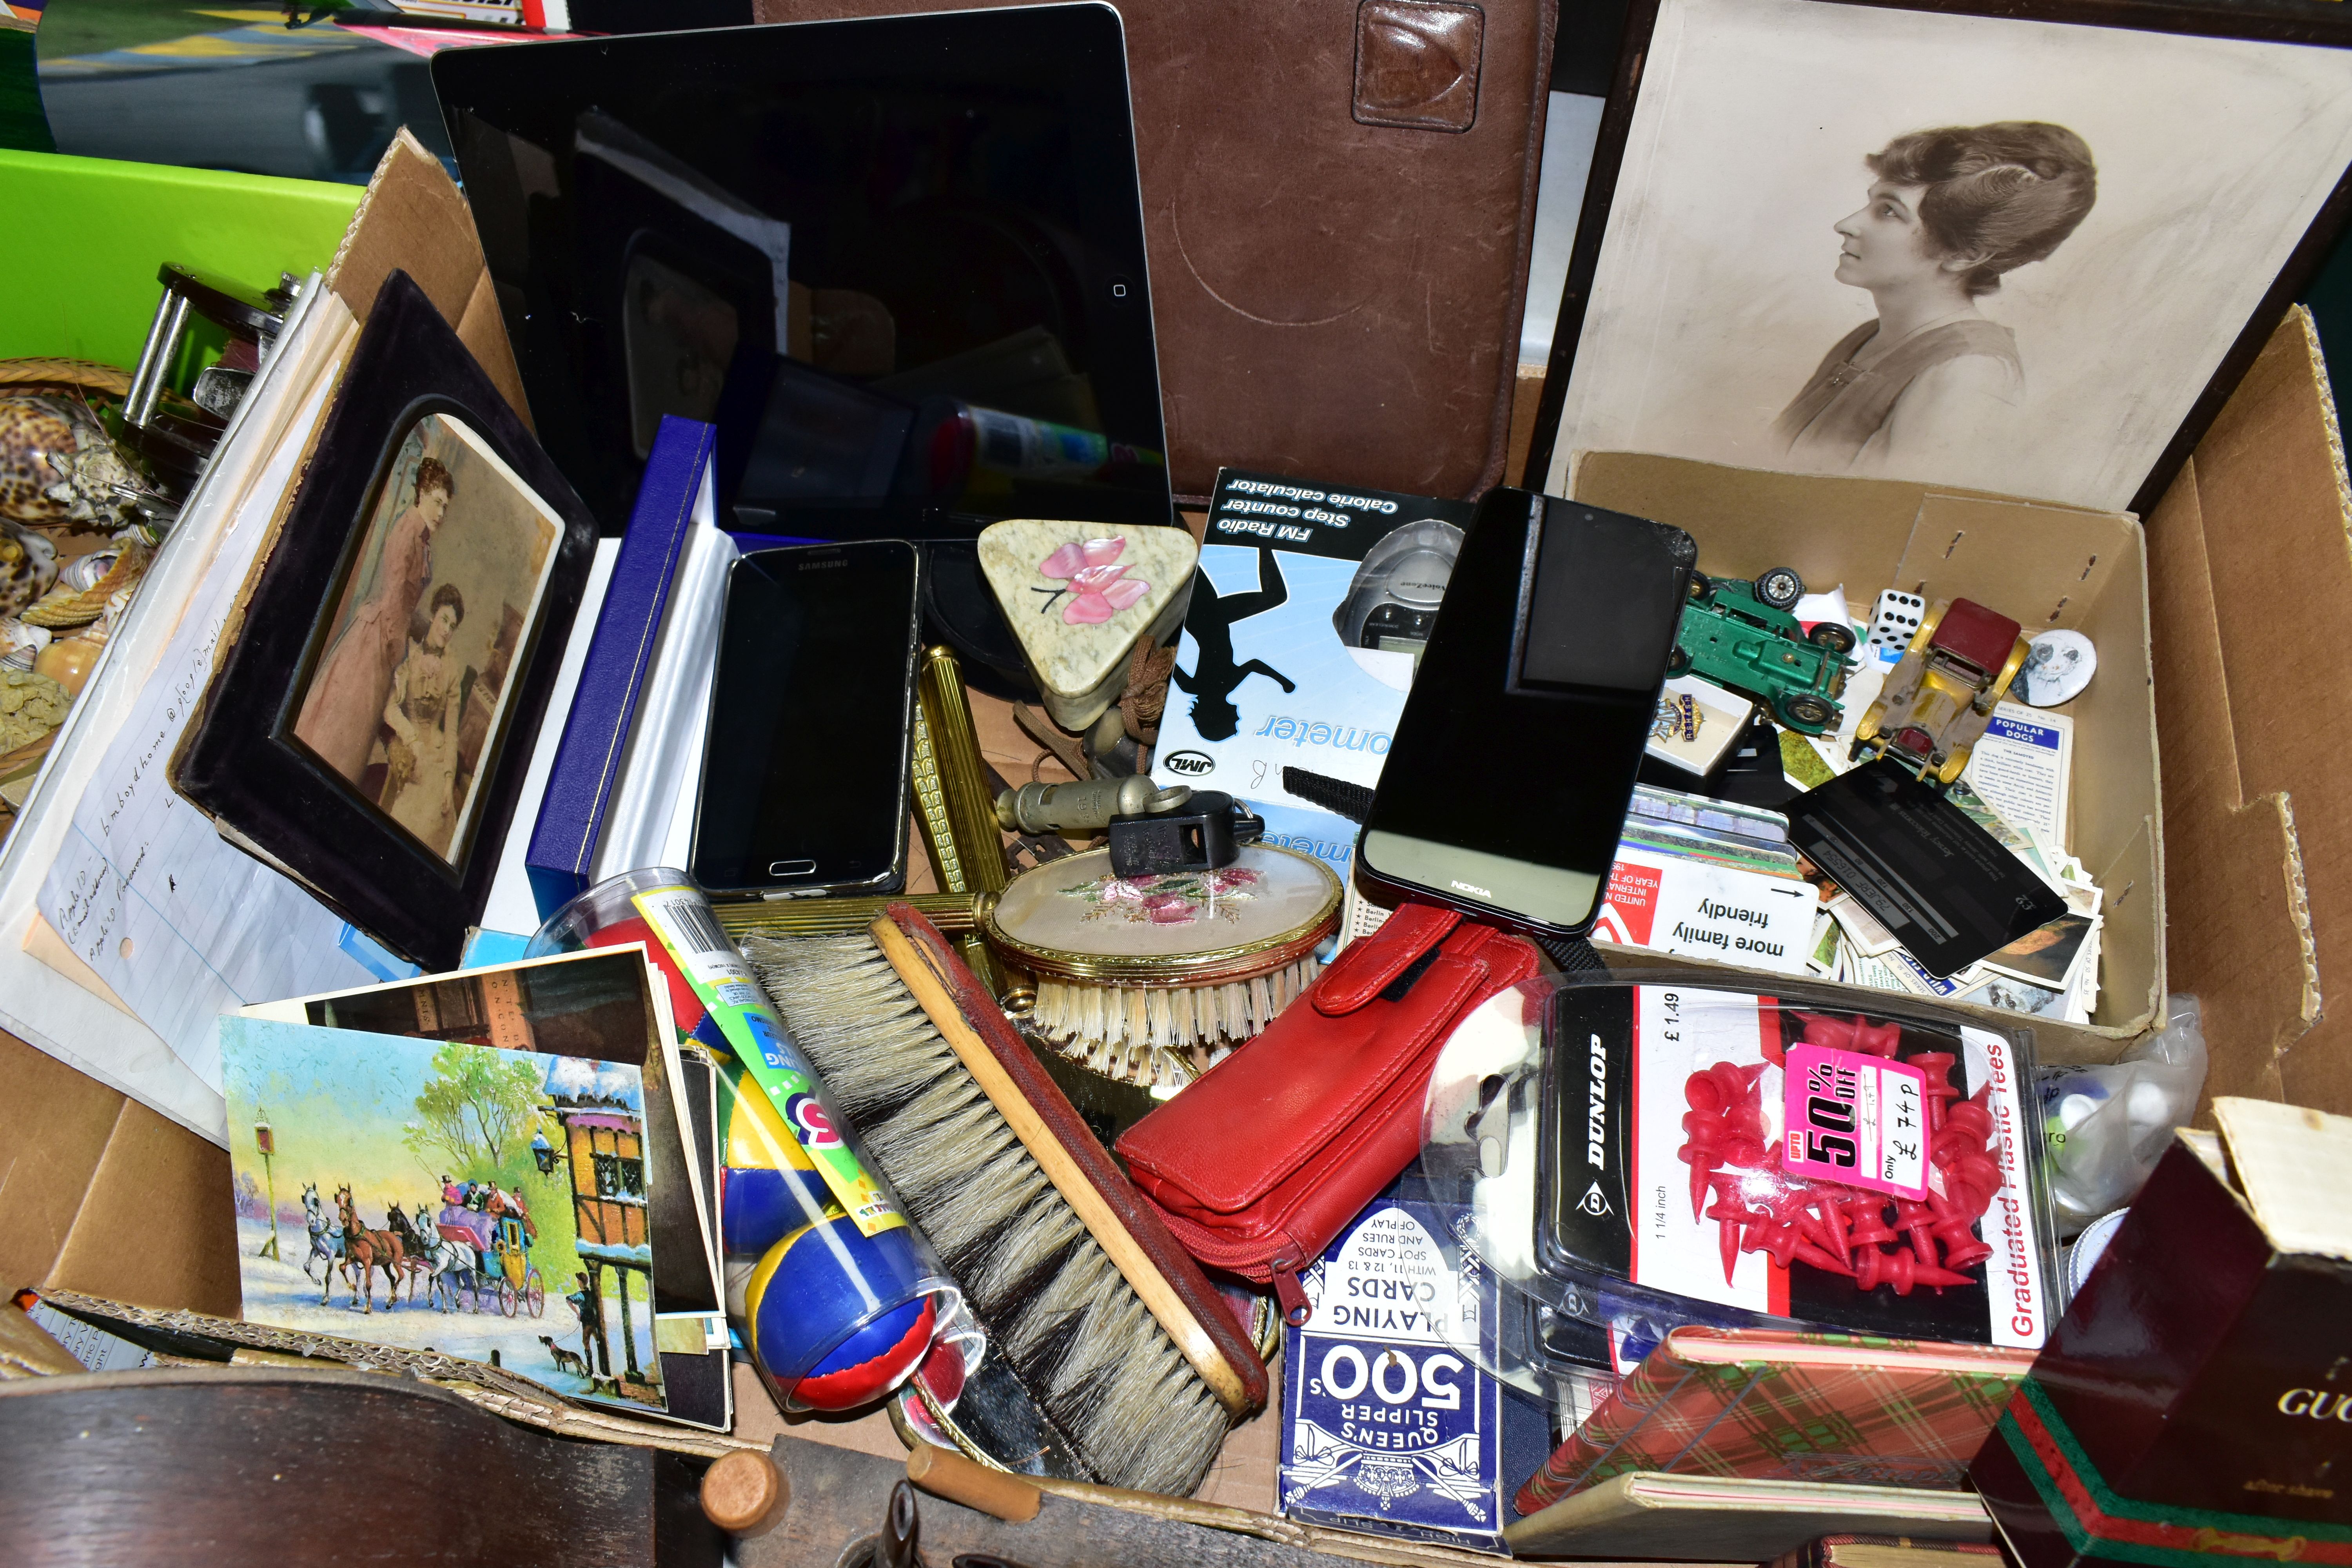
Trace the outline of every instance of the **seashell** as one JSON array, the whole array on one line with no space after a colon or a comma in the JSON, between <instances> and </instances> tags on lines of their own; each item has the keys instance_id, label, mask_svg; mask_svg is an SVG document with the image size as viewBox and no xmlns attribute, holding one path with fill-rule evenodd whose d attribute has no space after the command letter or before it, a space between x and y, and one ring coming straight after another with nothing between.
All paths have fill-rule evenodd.
<instances>
[{"instance_id":1,"label":"seashell","mask_svg":"<svg viewBox=\"0 0 2352 1568\"><path fill-rule=\"evenodd\" d=\"M37 651L52 640L52 633L43 628L29 625L14 616L0 616L0 655L11 654L21 649Z\"/></svg>"},{"instance_id":2,"label":"seashell","mask_svg":"<svg viewBox=\"0 0 2352 1568\"><path fill-rule=\"evenodd\" d=\"M15 616L47 593L56 582L58 571L55 547L46 537L0 517L0 616Z\"/></svg>"},{"instance_id":3,"label":"seashell","mask_svg":"<svg viewBox=\"0 0 2352 1568\"><path fill-rule=\"evenodd\" d=\"M49 500L66 507L69 521L112 527L134 511L126 492L142 489L139 477L121 458L110 439L99 430L95 441L88 439L89 431L77 430L83 442L68 461L68 479L47 491Z\"/></svg>"},{"instance_id":4,"label":"seashell","mask_svg":"<svg viewBox=\"0 0 2352 1568\"><path fill-rule=\"evenodd\" d=\"M132 543L76 558L60 569L57 586L44 598L21 613L21 618L34 626L60 629L86 626L104 614L113 595L129 591L140 581L152 556L144 546Z\"/></svg>"},{"instance_id":5,"label":"seashell","mask_svg":"<svg viewBox=\"0 0 2352 1568\"><path fill-rule=\"evenodd\" d=\"M139 488L138 478L120 456L104 427L78 395L0 392L0 520L45 526L82 523L112 526L123 520L130 504L115 487Z\"/></svg>"},{"instance_id":6,"label":"seashell","mask_svg":"<svg viewBox=\"0 0 2352 1568\"><path fill-rule=\"evenodd\" d=\"M102 550L71 559L61 566L59 572L59 586L79 593L93 587L104 577L124 552L121 549Z\"/></svg>"},{"instance_id":7,"label":"seashell","mask_svg":"<svg viewBox=\"0 0 2352 1568\"><path fill-rule=\"evenodd\" d=\"M81 637L57 639L35 658L34 671L58 681L70 696L78 697L83 689L104 648L104 643Z\"/></svg>"},{"instance_id":8,"label":"seashell","mask_svg":"<svg viewBox=\"0 0 2352 1568\"><path fill-rule=\"evenodd\" d=\"M60 399L39 395L14 394L0 397L0 517L21 521L61 521L64 511L45 499L46 489L65 476L50 463L51 454L76 450L70 410Z\"/></svg>"},{"instance_id":9,"label":"seashell","mask_svg":"<svg viewBox=\"0 0 2352 1568\"><path fill-rule=\"evenodd\" d=\"M135 589L127 587L116 592L109 597L104 610L97 619L71 633L73 638L101 647L110 639L127 609Z\"/></svg>"},{"instance_id":10,"label":"seashell","mask_svg":"<svg viewBox=\"0 0 2352 1568\"><path fill-rule=\"evenodd\" d=\"M0 669L31 670L38 655L51 639L51 634L45 629L29 626L12 616L0 616Z\"/></svg>"}]
</instances>

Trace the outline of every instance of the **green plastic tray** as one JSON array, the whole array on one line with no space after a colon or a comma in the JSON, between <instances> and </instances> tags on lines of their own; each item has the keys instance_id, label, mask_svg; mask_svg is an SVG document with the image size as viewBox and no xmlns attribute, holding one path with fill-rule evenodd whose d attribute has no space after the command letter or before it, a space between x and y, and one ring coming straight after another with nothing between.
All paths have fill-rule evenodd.
<instances>
[{"instance_id":1,"label":"green plastic tray","mask_svg":"<svg viewBox=\"0 0 2352 1568\"><path fill-rule=\"evenodd\" d=\"M0 210L9 232L5 277L0 279L0 358L58 355L90 360L128 370L135 364L160 298L157 270L166 260L261 289L274 285L282 270L300 274L328 266L364 191L359 186L0 149ZM217 354L218 332L198 331L173 380L180 385Z\"/></svg>"}]
</instances>

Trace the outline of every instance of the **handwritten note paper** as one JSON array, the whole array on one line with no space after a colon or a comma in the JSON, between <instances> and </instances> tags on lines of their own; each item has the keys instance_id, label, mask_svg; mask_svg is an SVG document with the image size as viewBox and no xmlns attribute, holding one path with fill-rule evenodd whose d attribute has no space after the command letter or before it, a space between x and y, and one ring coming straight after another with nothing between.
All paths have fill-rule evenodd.
<instances>
[{"instance_id":1,"label":"handwritten note paper","mask_svg":"<svg viewBox=\"0 0 2352 1568\"><path fill-rule=\"evenodd\" d=\"M74 813L71 826L41 889L38 908L58 933L209 1087L221 1086L216 1016L252 1001L367 984L381 973L354 955L346 923L298 885L221 840L210 820L170 788L168 763L212 674L214 658L246 574L296 474L310 434L322 418L334 384L331 360L320 366L256 480L240 499L209 570Z\"/></svg>"}]
</instances>

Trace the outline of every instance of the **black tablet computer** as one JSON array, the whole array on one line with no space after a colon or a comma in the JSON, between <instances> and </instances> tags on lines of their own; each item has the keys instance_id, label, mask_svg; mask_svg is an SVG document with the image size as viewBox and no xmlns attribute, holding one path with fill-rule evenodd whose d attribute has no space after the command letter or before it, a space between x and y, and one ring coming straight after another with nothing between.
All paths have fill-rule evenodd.
<instances>
[{"instance_id":1,"label":"black tablet computer","mask_svg":"<svg viewBox=\"0 0 2352 1568\"><path fill-rule=\"evenodd\" d=\"M434 79L541 442L609 532L625 526L655 430L673 414L718 426L720 516L726 526L807 538L966 539L999 517L1034 515L1137 524L1172 521L1121 21L1109 5L1093 3L504 45L446 51L433 60Z\"/></svg>"}]
</instances>

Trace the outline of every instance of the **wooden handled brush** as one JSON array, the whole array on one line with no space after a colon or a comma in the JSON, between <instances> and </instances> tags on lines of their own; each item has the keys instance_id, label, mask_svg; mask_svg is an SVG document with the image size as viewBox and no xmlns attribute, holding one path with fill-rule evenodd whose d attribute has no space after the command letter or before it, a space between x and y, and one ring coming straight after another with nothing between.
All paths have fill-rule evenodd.
<instances>
[{"instance_id":1,"label":"wooden handled brush","mask_svg":"<svg viewBox=\"0 0 2352 1568\"><path fill-rule=\"evenodd\" d=\"M1107 1154L964 963L920 913L895 904L861 936L785 941L748 937L744 946L786 1021L908 1214L930 1241L1043 1422L1092 1480L1181 1496L1200 1484L1234 1420L1265 1400L1267 1373L1219 1295Z\"/></svg>"},{"instance_id":2,"label":"wooden handled brush","mask_svg":"<svg viewBox=\"0 0 2352 1568\"><path fill-rule=\"evenodd\" d=\"M1067 1110L1067 1103L1015 1038L1010 1048L1020 1056L1008 1062L977 1031L952 994L945 950L926 948L901 928L892 910L869 928L877 944L978 1084L1175 1345L1229 1413L1238 1418L1264 1402L1263 1371L1255 1394L1189 1303L1130 1229L1129 1220L1150 1217L1081 1124L1076 1149L1065 1143L1031 1097L1041 1084ZM1121 1215L1105 1191L1105 1175L1128 1190L1129 1214ZM1209 1321L1232 1322L1211 1294ZM1016 1080L1015 1070L1024 1065L1028 1085Z\"/></svg>"}]
</instances>

